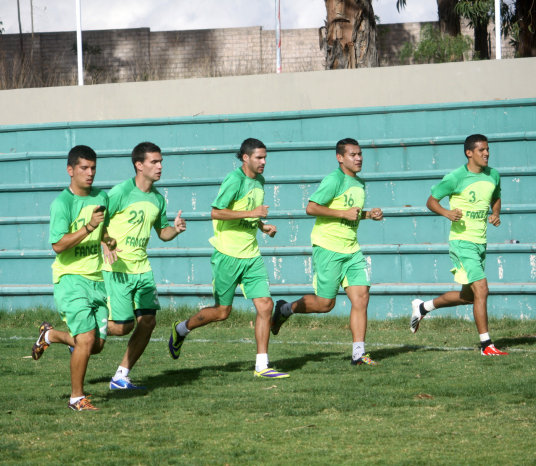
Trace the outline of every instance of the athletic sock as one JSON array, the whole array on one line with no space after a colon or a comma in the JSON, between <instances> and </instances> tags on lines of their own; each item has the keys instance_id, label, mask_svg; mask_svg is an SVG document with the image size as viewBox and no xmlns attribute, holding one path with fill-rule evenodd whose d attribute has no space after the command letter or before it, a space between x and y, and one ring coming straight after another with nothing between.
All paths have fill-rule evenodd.
<instances>
[{"instance_id":1,"label":"athletic sock","mask_svg":"<svg viewBox=\"0 0 536 466\"><path fill-rule=\"evenodd\" d=\"M430 301L423 302L421 305L421 314L423 309L424 309L425 313L429 312L436 309L436 308L433 303L433 300L428 300ZM424 313L423 315L425 315Z\"/></svg>"},{"instance_id":2,"label":"athletic sock","mask_svg":"<svg viewBox=\"0 0 536 466\"><path fill-rule=\"evenodd\" d=\"M187 320L185 320L176 325L176 330L179 336L184 337L190 332L186 326Z\"/></svg>"},{"instance_id":3,"label":"athletic sock","mask_svg":"<svg viewBox=\"0 0 536 466\"><path fill-rule=\"evenodd\" d=\"M492 343L488 332L484 333L479 335L479 336L482 349L484 349Z\"/></svg>"},{"instance_id":4,"label":"athletic sock","mask_svg":"<svg viewBox=\"0 0 536 466\"><path fill-rule=\"evenodd\" d=\"M292 309L291 307L292 303L288 302L284 304L283 304L281 308L281 314L285 317L289 317L292 313L293 315Z\"/></svg>"},{"instance_id":5,"label":"athletic sock","mask_svg":"<svg viewBox=\"0 0 536 466\"><path fill-rule=\"evenodd\" d=\"M79 401L85 397L86 396L82 396L78 397L73 397L75 398L71 397L70 399L70 403L71 405Z\"/></svg>"},{"instance_id":6,"label":"athletic sock","mask_svg":"<svg viewBox=\"0 0 536 466\"><path fill-rule=\"evenodd\" d=\"M119 366L115 374L112 379L116 381L124 378L127 377L130 371L131 370L122 366Z\"/></svg>"},{"instance_id":7,"label":"athletic sock","mask_svg":"<svg viewBox=\"0 0 536 466\"><path fill-rule=\"evenodd\" d=\"M47 330L44 335L44 339L47 344L50 345L51 343L49 339L49 334L50 330Z\"/></svg>"},{"instance_id":8,"label":"athletic sock","mask_svg":"<svg viewBox=\"0 0 536 466\"><path fill-rule=\"evenodd\" d=\"M365 343L363 342L353 342L353 346L352 359L356 360L365 354Z\"/></svg>"},{"instance_id":9,"label":"athletic sock","mask_svg":"<svg viewBox=\"0 0 536 466\"><path fill-rule=\"evenodd\" d=\"M256 360L255 371L259 372L263 370L268 368L268 354L266 353L260 353L256 355Z\"/></svg>"}]
</instances>

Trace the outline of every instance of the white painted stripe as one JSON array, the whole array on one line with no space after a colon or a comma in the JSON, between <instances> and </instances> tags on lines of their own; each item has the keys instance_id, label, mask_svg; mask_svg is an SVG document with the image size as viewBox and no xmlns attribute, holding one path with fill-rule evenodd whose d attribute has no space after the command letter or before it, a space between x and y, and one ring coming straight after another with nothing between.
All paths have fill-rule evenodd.
<instances>
[{"instance_id":1,"label":"white painted stripe","mask_svg":"<svg viewBox=\"0 0 536 466\"><path fill-rule=\"evenodd\" d=\"M366 343L366 347L383 348L395 348L415 350L457 351L475 351L477 347L456 347L438 346L418 345L402 344L380 343ZM351 346L352 342L328 341L322 342L316 341L312 342L306 341L285 341L271 339L270 344L304 345L311 346ZM230 339L224 340L198 339L188 338L188 344L193 343L202 343L247 344L255 344L254 338ZM13 336L11 337L0 337L0 341L19 340L34 340L34 337L29 337ZM508 347L508 352L518 352L531 353L536 352L536 349L530 349L512 348ZM130 336L120 337L115 336L107 338L107 341L111 341L128 342ZM169 338L156 337L149 340L152 342L168 342ZM536 337L529 337L532 338L536 340Z\"/></svg>"}]
</instances>

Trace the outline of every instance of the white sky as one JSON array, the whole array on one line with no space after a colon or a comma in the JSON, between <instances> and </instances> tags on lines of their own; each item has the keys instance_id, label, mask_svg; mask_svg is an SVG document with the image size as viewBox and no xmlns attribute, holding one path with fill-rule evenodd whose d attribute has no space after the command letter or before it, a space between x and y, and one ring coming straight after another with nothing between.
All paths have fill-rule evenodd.
<instances>
[{"instance_id":1,"label":"white sky","mask_svg":"<svg viewBox=\"0 0 536 466\"><path fill-rule=\"evenodd\" d=\"M275 0L82 0L82 30L111 29L149 27L152 31L261 26L265 29L274 29L275 17ZM77 0L33 0L34 32L71 31L76 30L75 6ZM437 21L437 0L407 0L407 7L400 14L396 9L396 0L372 0L374 9L382 24L402 22L425 21ZM326 16L324 0L280 0L282 29L321 27ZM6 34L18 33L17 0L0 0L0 20ZM31 32L31 0L20 0L22 32Z\"/></svg>"}]
</instances>

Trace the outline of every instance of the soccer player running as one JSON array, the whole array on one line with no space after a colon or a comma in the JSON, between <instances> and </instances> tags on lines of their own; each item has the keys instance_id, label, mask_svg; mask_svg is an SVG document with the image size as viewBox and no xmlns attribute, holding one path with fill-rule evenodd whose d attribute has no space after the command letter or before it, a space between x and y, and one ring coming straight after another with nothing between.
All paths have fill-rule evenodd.
<instances>
[{"instance_id":1,"label":"soccer player running","mask_svg":"<svg viewBox=\"0 0 536 466\"><path fill-rule=\"evenodd\" d=\"M111 390L145 388L133 384L129 377L129 373L146 348L156 324L156 311L160 309L155 282L146 251L152 227L162 241L170 241L186 229L186 223L179 211L171 227L168 222L166 211L166 201L153 184L161 178L163 160L160 148L151 142L144 142L137 145L132 152L132 162L136 173L134 177L112 188L109 194L109 220L108 230L113 237L117 239L117 251L109 251L104 247L105 259L103 274L109 301L110 311L108 325L110 335L126 335L132 331L136 322L136 327L129 341L123 358L109 385Z\"/></svg>"},{"instance_id":2,"label":"soccer player running","mask_svg":"<svg viewBox=\"0 0 536 466\"><path fill-rule=\"evenodd\" d=\"M419 299L412 300L412 314L410 322L410 329L413 333L417 332L421 320L430 311L441 308L469 304L473 304L473 314L480 338L481 354L485 356L500 356L509 354L498 349L493 345L488 332L487 302L488 286L485 271L487 221L497 228L500 224L501 193L499 172L488 166L489 150L487 138L479 133L467 137L464 144L464 151L467 158L467 164L463 165L445 176L440 183L431 187L431 195L428 199L427 206L432 212L445 217L452 222L449 237L449 254L454 267L451 271L454 275L454 280L462 285L461 291L449 291L434 299L425 302ZM450 210L442 207L438 201L449 196ZM491 214L488 218L490 206Z\"/></svg>"},{"instance_id":3,"label":"soccer player running","mask_svg":"<svg viewBox=\"0 0 536 466\"><path fill-rule=\"evenodd\" d=\"M204 308L187 320L174 322L169 341L169 351L172 359L178 359L185 339L191 330L218 321L226 320L231 312L234 295L237 285L241 285L245 297L253 300L257 312L255 328L257 351L254 376L266 378L285 378L290 376L269 367L268 348L270 329L270 320L273 304L270 294L267 271L260 253L256 237L257 228L272 238L278 232L275 226L262 222L259 218L266 218L268 214L268 206L264 204L264 179L262 175L266 162L266 146L258 139L250 138L244 140L237 155L243 165L227 175L212 206L211 216L213 220L214 236L209 240L215 249L211 260L215 306Z\"/></svg>"},{"instance_id":4,"label":"soccer player running","mask_svg":"<svg viewBox=\"0 0 536 466\"><path fill-rule=\"evenodd\" d=\"M317 217L311 235L313 250L313 262L315 273L313 284L315 289L315 295L305 295L300 299L291 303L281 300L277 301L271 324L271 330L274 335L278 334L282 324L294 313L326 313L332 310L335 304L339 286L343 287L351 303L350 320L350 328L353 338L352 365L373 365L377 364L365 351L365 341L370 282L365 260L357 240L357 230L361 220L370 219L378 221L383 219L383 211L379 208L374 208L369 211L363 210L365 199L365 188L364 181L356 175L362 168L363 157L361 148L355 139L347 138L336 142L336 157L339 167L323 179L318 188L310 198L305 213Z\"/></svg>"},{"instance_id":5,"label":"soccer player running","mask_svg":"<svg viewBox=\"0 0 536 466\"><path fill-rule=\"evenodd\" d=\"M72 148L68 154L67 171L71 179L70 185L53 202L50 209L50 228L49 241L57 255L53 264L54 300L61 317L67 324L70 333L55 330L47 321L40 325L39 337L32 350L33 359L39 359L51 343L61 343L73 347L70 361L71 383L71 394L68 407L76 411L97 410L84 393L83 384L90 356L101 351L105 342L107 330L107 311L106 294L101 271L103 262L101 247L101 240L105 242L109 250L113 250L116 245L115 240L109 237L104 226L105 210L108 206L108 197L103 191L92 187L96 171L96 153L88 146L80 145Z\"/></svg>"}]
</instances>

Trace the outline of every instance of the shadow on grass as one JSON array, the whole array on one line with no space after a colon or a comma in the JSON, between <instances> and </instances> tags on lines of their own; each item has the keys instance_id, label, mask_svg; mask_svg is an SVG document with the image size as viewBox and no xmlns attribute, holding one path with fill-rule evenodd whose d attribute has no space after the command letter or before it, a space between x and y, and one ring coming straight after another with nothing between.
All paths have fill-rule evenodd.
<instances>
[{"instance_id":1,"label":"shadow on grass","mask_svg":"<svg viewBox=\"0 0 536 466\"><path fill-rule=\"evenodd\" d=\"M278 370L289 371L289 372L303 368L308 362L318 362L336 355L341 354L337 352L317 352L315 353L308 353L302 356L290 358L284 358L273 361L271 361L271 365L275 366Z\"/></svg>"},{"instance_id":2,"label":"shadow on grass","mask_svg":"<svg viewBox=\"0 0 536 466\"><path fill-rule=\"evenodd\" d=\"M507 337L495 339L494 338L493 343L497 346L511 346L527 344L528 345L532 345L536 344L536 336L526 335L528 336L514 337Z\"/></svg>"},{"instance_id":3,"label":"shadow on grass","mask_svg":"<svg viewBox=\"0 0 536 466\"><path fill-rule=\"evenodd\" d=\"M195 368L179 368L175 370L167 370L157 375L147 377L135 382L147 387L147 390L115 390L108 393L104 398L127 398L141 396L155 388L180 386L190 384L199 379L204 374L205 378L209 378L223 372L228 373L233 373L244 372L253 373L252 361L237 361L215 366L207 366ZM289 371L300 369L309 362L314 361L320 361L339 354L334 352L318 352L316 353L308 353L300 357L286 358L271 361L278 370ZM94 384L109 383L110 377L100 377L88 380L87 384Z\"/></svg>"},{"instance_id":4,"label":"shadow on grass","mask_svg":"<svg viewBox=\"0 0 536 466\"><path fill-rule=\"evenodd\" d=\"M423 349L423 347L412 345L403 345L405 346L386 348L382 348L371 351L371 358L378 362L390 358L399 356L399 355Z\"/></svg>"}]
</instances>

